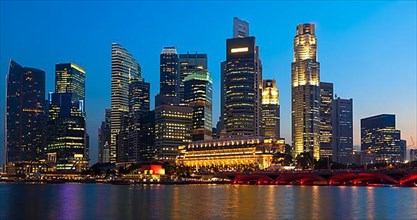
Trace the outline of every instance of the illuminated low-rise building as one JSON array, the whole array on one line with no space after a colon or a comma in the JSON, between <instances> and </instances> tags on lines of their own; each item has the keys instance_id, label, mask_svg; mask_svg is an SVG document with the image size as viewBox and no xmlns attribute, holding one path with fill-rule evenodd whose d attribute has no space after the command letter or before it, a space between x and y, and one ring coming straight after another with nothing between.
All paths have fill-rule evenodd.
<instances>
[{"instance_id":1,"label":"illuminated low-rise building","mask_svg":"<svg viewBox=\"0 0 417 220\"><path fill-rule=\"evenodd\" d=\"M272 162L273 154L279 151L284 152L285 144L283 139L277 139L266 137L253 136L253 137L232 138L216 139L206 140L193 142L188 145L180 147L180 155L175 162L179 165L183 165L191 167L231 166L252 165L257 166L261 169L264 169L270 166Z\"/></svg>"}]
</instances>

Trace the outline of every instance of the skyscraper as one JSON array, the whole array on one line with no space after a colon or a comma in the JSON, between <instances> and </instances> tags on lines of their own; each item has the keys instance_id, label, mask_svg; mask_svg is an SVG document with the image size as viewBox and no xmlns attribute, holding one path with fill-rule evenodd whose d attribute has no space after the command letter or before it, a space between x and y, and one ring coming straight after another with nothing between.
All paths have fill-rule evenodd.
<instances>
[{"instance_id":1,"label":"skyscraper","mask_svg":"<svg viewBox=\"0 0 417 220\"><path fill-rule=\"evenodd\" d=\"M98 131L98 147L99 155L98 162L101 163L109 163L110 161L110 133L111 135L110 128L111 109L106 109L105 112L105 120L102 122L101 126Z\"/></svg>"},{"instance_id":2,"label":"skyscraper","mask_svg":"<svg viewBox=\"0 0 417 220\"><path fill-rule=\"evenodd\" d=\"M85 100L85 76L86 72L83 68L74 63L65 63L61 64L56 64L55 69L55 93L72 93L72 102L76 105L80 106L80 107L84 113L85 106L84 108Z\"/></svg>"},{"instance_id":3,"label":"skyscraper","mask_svg":"<svg viewBox=\"0 0 417 220\"><path fill-rule=\"evenodd\" d=\"M141 74L141 69L139 64L133 56L124 48L120 44L114 43L112 45L112 53L111 76L111 132L110 155L110 162L116 162L116 156L117 152L116 147L116 138L118 134L121 129L121 122L122 118L129 110L129 84L131 80L139 78Z\"/></svg>"},{"instance_id":4,"label":"skyscraper","mask_svg":"<svg viewBox=\"0 0 417 220\"><path fill-rule=\"evenodd\" d=\"M233 22L233 38L242 38L249 37L249 23L236 17L234 17Z\"/></svg>"},{"instance_id":5,"label":"skyscraper","mask_svg":"<svg viewBox=\"0 0 417 220\"><path fill-rule=\"evenodd\" d=\"M212 80L209 73L206 69L201 69L195 71L191 74L186 77L184 81L184 92L185 104L186 104L193 109L192 124L192 140L195 141L202 140L211 139L212 131Z\"/></svg>"},{"instance_id":6,"label":"skyscraper","mask_svg":"<svg viewBox=\"0 0 417 220\"><path fill-rule=\"evenodd\" d=\"M332 124L333 134L332 138L333 152L333 161L340 163L346 164L352 162L353 144L353 99L344 99L338 98L333 101L333 115Z\"/></svg>"},{"instance_id":7,"label":"skyscraper","mask_svg":"<svg viewBox=\"0 0 417 220\"><path fill-rule=\"evenodd\" d=\"M180 81L179 72L179 57L177 51L175 47L164 47L160 56L160 92L156 98L156 106L163 104L179 104L179 98L178 96L180 92L179 79Z\"/></svg>"},{"instance_id":8,"label":"skyscraper","mask_svg":"<svg viewBox=\"0 0 417 220\"><path fill-rule=\"evenodd\" d=\"M261 109L262 107L261 122L261 135L271 137L279 140L280 136L280 112L279 95L279 91L276 85L276 80L263 80L262 93L262 104Z\"/></svg>"},{"instance_id":9,"label":"skyscraper","mask_svg":"<svg viewBox=\"0 0 417 220\"><path fill-rule=\"evenodd\" d=\"M197 53L193 54L189 54L187 51L187 54L180 54L179 57L179 79L178 83L179 89L179 93L178 95L180 103L184 103L184 81L187 76L193 73L198 70L205 69L207 69L207 54L199 54Z\"/></svg>"},{"instance_id":10,"label":"skyscraper","mask_svg":"<svg viewBox=\"0 0 417 220\"><path fill-rule=\"evenodd\" d=\"M332 123L333 101L333 84L325 82L320 82L320 157L323 158L323 157L328 158L326 157L332 158L333 150L332 143L333 139L332 134L333 130L332 129Z\"/></svg>"},{"instance_id":11,"label":"skyscraper","mask_svg":"<svg viewBox=\"0 0 417 220\"><path fill-rule=\"evenodd\" d=\"M174 163L176 158L178 154L178 146L186 145L191 142L191 131L192 123L193 109L188 107L183 106L169 105L161 105L155 108L155 137L156 155L156 159L162 161L167 162Z\"/></svg>"},{"instance_id":12,"label":"skyscraper","mask_svg":"<svg viewBox=\"0 0 417 220\"><path fill-rule=\"evenodd\" d=\"M294 38L294 56L292 64L292 131L293 153L295 157L304 152L309 152L314 159L319 159L320 139L320 114L319 110L320 100L320 87L319 89L320 77L319 63L317 60L317 39L315 35L315 24L299 24L296 29L296 35Z\"/></svg>"},{"instance_id":13,"label":"skyscraper","mask_svg":"<svg viewBox=\"0 0 417 220\"><path fill-rule=\"evenodd\" d=\"M375 156L375 163L394 162L398 162L402 161L401 136L401 132L395 128L395 115L391 114L382 114L378 115L361 119L361 149L364 151L368 151Z\"/></svg>"},{"instance_id":14,"label":"skyscraper","mask_svg":"<svg viewBox=\"0 0 417 220\"><path fill-rule=\"evenodd\" d=\"M45 106L45 72L38 69L21 66L14 61L10 59L9 70L6 81L6 157L6 162L31 161L35 161L44 158L44 144Z\"/></svg>"},{"instance_id":15,"label":"skyscraper","mask_svg":"<svg viewBox=\"0 0 417 220\"><path fill-rule=\"evenodd\" d=\"M226 48L226 65L224 82L225 84L225 113L224 124L227 136L257 136L260 132L260 95L262 79L262 66L259 57L259 49L255 43L255 37L247 37L245 38L237 38L227 39Z\"/></svg>"}]
</instances>

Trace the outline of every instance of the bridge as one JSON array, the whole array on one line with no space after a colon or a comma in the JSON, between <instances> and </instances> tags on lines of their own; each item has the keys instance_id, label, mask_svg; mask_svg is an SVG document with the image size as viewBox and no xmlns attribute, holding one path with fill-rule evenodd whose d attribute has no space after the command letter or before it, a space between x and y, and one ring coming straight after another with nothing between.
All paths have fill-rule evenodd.
<instances>
[{"instance_id":1,"label":"bridge","mask_svg":"<svg viewBox=\"0 0 417 220\"><path fill-rule=\"evenodd\" d=\"M376 186L381 185L404 186L414 187L417 186L417 169L413 168L413 169L379 170L328 170L306 171L269 171L247 172L224 172L216 174L215 177L224 179L228 179L235 184L246 184L269 185L328 185L335 186L340 185L363 186Z\"/></svg>"}]
</instances>

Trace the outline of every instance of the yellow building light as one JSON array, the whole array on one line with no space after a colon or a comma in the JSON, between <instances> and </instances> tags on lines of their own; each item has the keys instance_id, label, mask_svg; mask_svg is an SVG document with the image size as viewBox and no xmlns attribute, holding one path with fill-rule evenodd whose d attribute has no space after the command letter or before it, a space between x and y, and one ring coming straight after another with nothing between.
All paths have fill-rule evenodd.
<instances>
[{"instance_id":1,"label":"yellow building light","mask_svg":"<svg viewBox=\"0 0 417 220\"><path fill-rule=\"evenodd\" d=\"M248 47L243 47L241 48L233 48L231 49L231 53L237 53L248 52L249 47L248 49Z\"/></svg>"}]
</instances>

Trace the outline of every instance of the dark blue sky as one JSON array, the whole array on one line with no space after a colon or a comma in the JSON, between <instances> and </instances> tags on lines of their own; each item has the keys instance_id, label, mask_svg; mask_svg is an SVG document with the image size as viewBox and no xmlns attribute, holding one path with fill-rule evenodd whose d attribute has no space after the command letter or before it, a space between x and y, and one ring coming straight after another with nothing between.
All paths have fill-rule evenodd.
<instances>
[{"instance_id":1,"label":"dark blue sky","mask_svg":"<svg viewBox=\"0 0 417 220\"><path fill-rule=\"evenodd\" d=\"M402 137L410 141L410 135L416 140L416 50L416 1L391 2L387 1L333 2L328 1L284 2L233 2L121 2L117 1L65 2L0 1L0 114L5 115L5 79L8 69L8 63L11 58L24 66L44 69L47 74L47 91L54 91L54 64L64 62L75 62L87 70L86 101L92 163L97 161L97 130L104 117L104 109L110 107L110 76L111 42L118 42L130 51L142 65L142 77L151 82L152 106L154 102L154 96L159 90L159 55L163 46L176 46L180 53L199 51L208 54L210 71L212 75L214 88L213 121L217 122L219 111L220 62L225 59L225 41L232 36L232 20L234 15L250 22L250 34L256 37L263 65L263 77L276 79L280 90L281 116L281 129L286 141L290 143L291 119L290 88L293 41L296 24L312 22L317 24L319 60L321 64L321 81L334 82L335 93L342 98L354 98L354 143L360 144L360 118L382 113L395 113L397 117L397 127L402 130ZM0 117L0 139L4 140L4 117ZM0 154L2 163L4 142L2 141Z\"/></svg>"}]
</instances>

